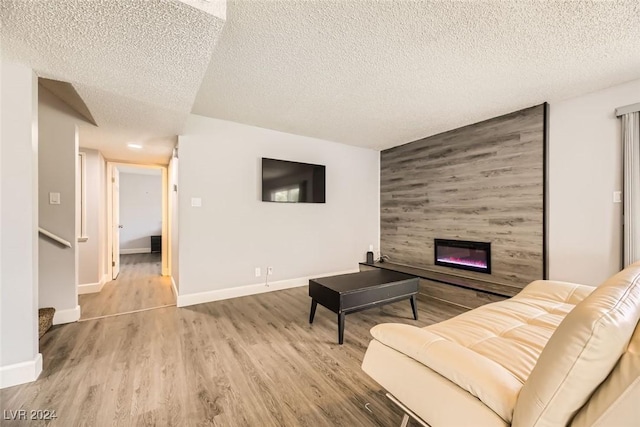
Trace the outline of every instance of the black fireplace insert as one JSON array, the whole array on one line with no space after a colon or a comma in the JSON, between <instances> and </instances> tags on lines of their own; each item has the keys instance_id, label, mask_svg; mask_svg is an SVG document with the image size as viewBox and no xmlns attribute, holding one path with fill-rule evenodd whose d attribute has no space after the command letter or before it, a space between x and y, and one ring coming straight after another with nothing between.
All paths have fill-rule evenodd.
<instances>
[{"instance_id":1,"label":"black fireplace insert","mask_svg":"<svg viewBox=\"0 0 640 427\"><path fill-rule=\"evenodd\" d=\"M435 265L445 266L455 268L491 274L491 243L485 242L464 241L460 240L434 239L434 261Z\"/></svg>"}]
</instances>

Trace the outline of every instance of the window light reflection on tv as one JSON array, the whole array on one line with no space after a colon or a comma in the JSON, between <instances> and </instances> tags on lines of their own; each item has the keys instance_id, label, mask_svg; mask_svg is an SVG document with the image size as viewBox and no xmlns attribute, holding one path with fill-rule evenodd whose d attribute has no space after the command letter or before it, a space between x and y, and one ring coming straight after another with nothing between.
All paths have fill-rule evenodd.
<instances>
[{"instance_id":1,"label":"window light reflection on tv","mask_svg":"<svg viewBox=\"0 0 640 427\"><path fill-rule=\"evenodd\" d=\"M325 179L326 169L324 165L319 165L289 161L264 158L262 160L262 201L269 202L294 203L325 203Z\"/></svg>"}]
</instances>

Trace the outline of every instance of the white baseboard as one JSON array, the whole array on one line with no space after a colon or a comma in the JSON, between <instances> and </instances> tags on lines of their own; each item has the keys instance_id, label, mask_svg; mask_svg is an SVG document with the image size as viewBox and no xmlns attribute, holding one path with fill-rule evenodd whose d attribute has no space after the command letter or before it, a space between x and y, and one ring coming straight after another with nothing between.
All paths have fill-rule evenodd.
<instances>
[{"instance_id":1,"label":"white baseboard","mask_svg":"<svg viewBox=\"0 0 640 427\"><path fill-rule=\"evenodd\" d=\"M0 389L9 387L34 381L36 380L42 371L43 362L41 353L38 353L33 360L0 367Z\"/></svg>"},{"instance_id":2,"label":"white baseboard","mask_svg":"<svg viewBox=\"0 0 640 427\"><path fill-rule=\"evenodd\" d=\"M171 277L172 291L177 301L178 297L178 292L176 284L174 279L172 275Z\"/></svg>"},{"instance_id":3,"label":"white baseboard","mask_svg":"<svg viewBox=\"0 0 640 427\"><path fill-rule=\"evenodd\" d=\"M177 307L182 307L215 301L275 291L308 285L309 279L358 272L358 269L344 271L318 274L311 276L296 278L269 283L268 287L263 283L209 291L198 293L182 295L177 295Z\"/></svg>"},{"instance_id":4,"label":"white baseboard","mask_svg":"<svg viewBox=\"0 0 640 427\"><path fill-rule=\"evenodd\" d=\"M148 248L142 248L124 249L120 249L120 254L124 255L129 254L134 254L151 253L151 249L150 247Z\"/></svg>"},{"instance_id":5,"label":"white baseboard","mask_svg":"<svg viewBox=\"0 0 640 427\"><path fill-rule=\"evenodd\" d=\"M83 284L78 285L78 295L80 295L101 292L103 285L104 287L104 283L98 282L97 283L93 283Z\"/></svg>"},{"instance_id":6,"label":"white baseboard","mask_svg":"<svg viewBox=\"0 0 640 427\"><path fill-rule=\"evenodd\" d=\"M53 320L53 325L55 325L75 322L79 320L81 314L81 310L78 304L74 309L60 310L56 310Z\"/></svg>"},{"instance_id":7,"label":"white baseboard","mask_svg":"<svg viewBox=\"0 0 640 427\"><path fill-rule=\"evenodd\" d=\"M94 283L82 284L78 285L78 295L100 292L105 284L109 281L107 273L101 277L100 282Z\"/></svg>"}]
</instances>

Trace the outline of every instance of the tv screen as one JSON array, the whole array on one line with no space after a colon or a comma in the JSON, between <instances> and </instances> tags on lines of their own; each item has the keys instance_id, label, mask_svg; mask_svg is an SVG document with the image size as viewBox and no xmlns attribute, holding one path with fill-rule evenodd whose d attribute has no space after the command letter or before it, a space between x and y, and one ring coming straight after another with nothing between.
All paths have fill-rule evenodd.
<instances>
[{"instance_id":1,"label":"tv screen","mask_svg":"<svg viewBox=\"0 0 640 427\"><path fill-rule=\"evenodd\" d=\"M262 200L268 202L301 203L325 203L325 167L326 166L265 158L262 158Z\"/></svg>"}]
</instances>

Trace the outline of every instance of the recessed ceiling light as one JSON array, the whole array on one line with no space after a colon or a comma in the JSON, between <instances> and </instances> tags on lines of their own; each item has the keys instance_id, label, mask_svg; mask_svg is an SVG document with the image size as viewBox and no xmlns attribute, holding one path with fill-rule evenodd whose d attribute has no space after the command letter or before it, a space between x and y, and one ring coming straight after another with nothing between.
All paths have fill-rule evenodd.
<instances>
[{"instance_id":1,"label":"recessed ceiling light","mask_svg":"<svg viewBox=\"0 0 640 427\"><path fill-rule=\"evenodd\" d=\"M142 149L143 147L142 145L133 143L130 143L126 145L131 149Z\"/></svg>"}]
</instances>

